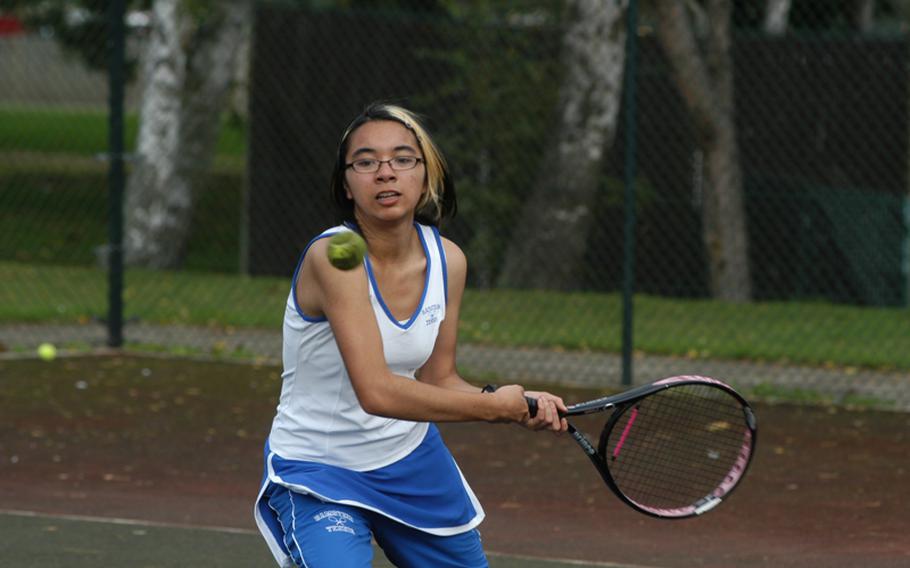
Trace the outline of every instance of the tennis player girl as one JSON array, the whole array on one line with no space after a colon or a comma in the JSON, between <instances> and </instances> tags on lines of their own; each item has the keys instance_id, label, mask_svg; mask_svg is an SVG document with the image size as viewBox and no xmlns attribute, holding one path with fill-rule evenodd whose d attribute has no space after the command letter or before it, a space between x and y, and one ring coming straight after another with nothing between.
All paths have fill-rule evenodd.
<instances>
[{"instance_id":1,"label":"tennis player girl","mask_svg":"<svg viewBox=\"0 0 910 568\"><path fill-rule=\"evenodd\" d=\"M518 384L482 390L459 377L455 364L457 324L466 278L466 258L458 246L439 235L438 222L456 211L455 191L442 156L415 114L398 106L374 104L353 120L341 138L332 183L333 197L344 222L311 240L297 265L286 307L283 330L283 381L279 404L265 448L265 473L255 509L256 522L280 566L370 567L373 537L393 563L401 567L487 567L477 527L485 516L482 508L443 442L433 422L514 422L534 430L566 431L567 424L557 413L566 409L562 399L548 393L526 392ZM333 267L326 256L327 236L347 230L359 231L367 242L367 255L362 265L346 271ZM538 399L539 412L531 419L524 394Z\"/></svg>"}]
</instances>

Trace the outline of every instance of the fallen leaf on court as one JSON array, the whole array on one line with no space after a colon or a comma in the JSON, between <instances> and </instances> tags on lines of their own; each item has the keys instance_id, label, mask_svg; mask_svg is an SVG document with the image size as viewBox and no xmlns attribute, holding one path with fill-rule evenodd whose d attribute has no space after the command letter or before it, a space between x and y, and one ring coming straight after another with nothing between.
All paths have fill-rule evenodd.
<instances>
[{"instance_id":1,"label":"fallen leaf on court","mask_svg":"<svg viewBox=\"0 0 910 568\"><path fill-rule=\"evenodd\" d=\"M538 453L533 453L528 455L527 455L523 461L523 464L525 467L529 467L539 460L542 456Z\"/></svg>"},{"instance_id":2,"label":"fallen leaf on court","mask_svg":"<svg viewBox=\"0 0 910 568\"><path fill-rule=\"evenodd\" d=\"M710 432L715 432L727 430L732 426L728 421L714 421L708 425L707 430Z\"/></svg>"},{"instance_id":3,"label":"fallen leaf on court","mask_svg":"<svg viewBox=\"0 0 910 568\"><path fill-rule=\"evenodd\" d=\"M105 473L102 477L103 481L116 482L127 482L131 480L130 476L122 475L111 473Z\"/></svg>"}]
</instances>

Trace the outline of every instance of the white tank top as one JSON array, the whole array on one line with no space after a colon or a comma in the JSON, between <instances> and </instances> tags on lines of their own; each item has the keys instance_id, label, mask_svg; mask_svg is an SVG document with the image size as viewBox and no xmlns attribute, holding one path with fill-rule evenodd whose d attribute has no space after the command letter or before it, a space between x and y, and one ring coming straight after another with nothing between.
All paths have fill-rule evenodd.
<instances>
[{"instance_id":1,"label":"white tank top","mask_svg":"<svg viewBox=\"0 0 910 568\"><path fill-rule=\"evenodd\" d=\"M367 471L391 464L406 456L420 444L428 428L428 423L386 418L367 414L360 405L338 349L332 329L325 317L317 318L303 315L296 301L296 282L306 254L314 241L351 228L343 225L326 230L307 245L297 265L286 307L283 328L283 380L280 398L269 439L272 451L284 458L318 462L360 471ZM416 370L424 364L432 353L440 325L445 316L447 291L445 256L437 228L414 223L426 255L427 263L423 294L415 311L406 322L395 320L379 293L368 257L364 261L369 282L370 298L381 335L386 362L392 373L414 379Z\"/></svg>"}]
</instances>

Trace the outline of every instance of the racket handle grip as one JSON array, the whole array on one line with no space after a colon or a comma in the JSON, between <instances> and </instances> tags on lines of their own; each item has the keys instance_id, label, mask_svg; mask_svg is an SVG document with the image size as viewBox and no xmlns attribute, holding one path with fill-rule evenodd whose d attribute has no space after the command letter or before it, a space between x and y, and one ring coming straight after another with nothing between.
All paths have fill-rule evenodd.
<instances>
[{"instance_id":1,"label":"racket handle grip","mask_svg":"<svg viewBox=\"0 0 910 568\"><path fill-rule=\"evenodd\" d=\"M529 414L531 418L537 417L538 409L538 404L537 399L531 397L525 396L529 409ZM560 417L564 417L568 415L567 413L558 410L558 414Z\"/></svg>"},{"instance_id":2,"label":"racket handle grip","mask_svg":"<svg viewBox=\"0 0 910 568\"><path fill-rule=\"evenodd\" d=\"M528 405L530 418L536 417L538 410L537 399L526 396L525 397Z\"/></svg>"}]
</instances>

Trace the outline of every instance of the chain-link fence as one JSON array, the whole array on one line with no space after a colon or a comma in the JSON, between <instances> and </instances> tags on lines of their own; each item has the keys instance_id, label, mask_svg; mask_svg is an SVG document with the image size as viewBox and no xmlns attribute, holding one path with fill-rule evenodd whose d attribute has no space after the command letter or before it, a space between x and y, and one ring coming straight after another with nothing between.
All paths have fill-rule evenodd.
<instances>
[{"instance_id":1,"label":"chain-link fence","mask_svg":"<svg viewBox=\"0 0 910 568\"><path fill-rule=\"evenodd\" d=\"M225 13L183 14L156 1L151 12L129 12L127 119L124 312L127 347L176 353L279 359L281 314L298 254L312 236L334 223L327 186L339 136L346 123L371 100L396 101L424 114L455 175L460 214L442 230L466 251L471 269L461 324L460 366L469 377L604 386L619 384L622 350L634 348L635 382L681 373L714 374L769 395L815 394L910 408L905 376L910 368L910 249L908 55L904 18L892 3L880 2L872 13L838 12L847 3L795 2L783 29L766 18L764 2L739 3L726 15L699 8L673 20L672 6L699 7L699 2L643 5L632 41L626 41L627 14L612 6L585 15L583 3L528 2L502 6L440 1L416 10L335 8L330 3L256 2L247 27L233 27ZM7 351L29 353L44 340L77 350L105 345L108 302L108 89L103 54L106 14L63 9L58 15L21 8L0 19L0 340ZM623 291L634 268L634 345L622 345ZM152 44L182 17L197 17L186 27L193 41ZM634 218L629 219L626 197L630 181L635 195ZM634 258L623 231L634 226Z\"/></svg>"}]
</instances>

